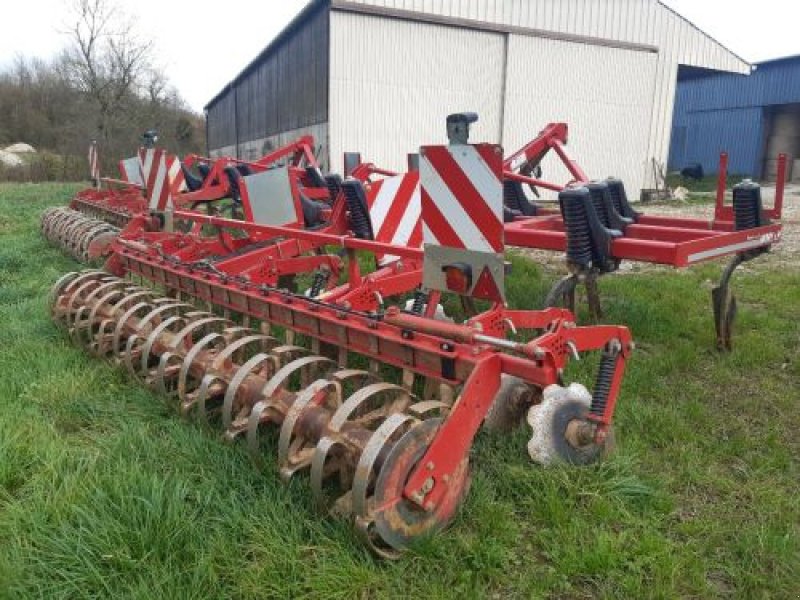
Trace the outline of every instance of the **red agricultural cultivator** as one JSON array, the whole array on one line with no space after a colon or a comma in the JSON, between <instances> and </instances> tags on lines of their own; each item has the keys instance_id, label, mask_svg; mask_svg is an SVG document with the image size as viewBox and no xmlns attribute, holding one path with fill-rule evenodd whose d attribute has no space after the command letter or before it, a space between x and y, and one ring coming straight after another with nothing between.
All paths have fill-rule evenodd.
<instances>
[{"instance_id":1,"label":"red agricultural cultivator","mask_svg":"<svg viewBox=\"0 0 800 600\"><path fill-rule=\"evenodd\" d=\"M51 298L52 316L79 345L126 368L137 380L163 394L182 414L221 425L229 441L243 437L256 460L263 461L262 431L277 427L277 460L284 479L305 471L319 508L348 515L369 547L382 556L395 557L415 539L445 526L453 517L469 488L469 449L482 424L501 430L526 417L534 432L527 449L536 462L591 463L611 446L614 411L632 343L628 329L620 326L577 326L572 312L563 308L529 311L508 308L505 301L502 150L496 145L467 143L468 126L478 117L465 114L448 117L449 145L422 147L418 172L385 176L378 185L330 176L314 182L293 176L290 166L242 176L239 187L243 216L239 219L180 208L184 197L133 218L114 242L106 269L67 274L54 285ZM444 316L439 303L443 293L490 300L490 308L459 324ZM579 384L564 384L569 361L590 350L602 353L592 393Z\"/></svg>"},{"instance_id":2,"label":"red agricultural cultivator","mask_svg":"<svg viewBox=\"0 0 800 600\"><path fill-rule=\"evenodd\" d=\"M568 136L566 123L549 124L537 138L504 161L505 240L508 245L546 250L565 251L568 274L553 287L546 301L547 306L562 304L574 310L575 289L578 284L585 285L590 312L596 317L601 313L597 283L598 276L617 270L622 260L629 260L683 267L719 257L733 256L712 296L717 342L719 349L730 349L733 320L736 312L736 302L730 290L730 279L737 266L766 252L780 239L782 228L780 221L784 191L786 156L780 155L775 201L772 209L763 209L760 186L747 180L734 187L732 206L724 203L727 172L727 154L721 157L715 210L712 220L647 215L632 209L627 199L623 181L613 178L591 182L564 149ZM551 183L532 176L545 154L552 149L557 154L574 179L565 186ZM559 192L557 210L530 201L523 190L523 184Z\"/></svg>"},{"instance_id":3,"label":"red agricultural cultivator","mask_svg":"<svg viewBox=\"0 0 800 600\"><path fill-rule=\"evenodd\" d=\"M630 207L622 180L612 177L602 180L591 180L567 151L568 128L565 123L550 123L532 141L503 160L503 202L504 240L507 245L532 249L565 252L568 274L552 286L544 306L564 306L574 313L576 287L584 285L590 314L595 320L602 314L598 285L599 276L618 270L622 259L681 267L725 256L733 256L711 296L719 349L730 349L733 322L736 312L736 301L730 290L730 279L737 266L766 252L780 239L786 157L781 154L775 201L772 209L763 209L759 185L746 181L733 188L733 205L725 205L725 184L727 177L727 155L721 155L715 212L712 220L646 215ZM368 189L392 188L398 174L362 161L359 153L345 155L346 172L365 183ZM568 183L556 183L542 179L541 162L550 151L556 154L570 176ZM558 192L558 205L537 201L541 189ZM416 170L417 155L409 155L409 170ZM466 311L473 311L469 296L463 296Z\"/></svg>"},{"instance_id":4,"label":"red agricultural cultivator","mask_svg":"<svg viewBox=\"0 0 800 600\"><path fill-rule=\"evenodd\" d=\"M100 177L95 142L90 146L89 163L94 186L78 193L68 207L53 207L42 213L41 230L48 240L63 248L77 260L89 262L108 256L111 250L111 243L134 217L155 209L161 203L180 208L203 209L209 214L230 213L231 218L243 218L239 188L243 176L264 171L284 162L292 167L292 176L307 184L322 187L323 191L309 191L307 200L327 195L313 151L314 137L305 136L252 162L242 161L227 157L214 159L190 154L182 160L154 146L158 136L151 130L143 135L144 144L137 155L119 162L120 179Z\"/></svg>"}]
</instances>

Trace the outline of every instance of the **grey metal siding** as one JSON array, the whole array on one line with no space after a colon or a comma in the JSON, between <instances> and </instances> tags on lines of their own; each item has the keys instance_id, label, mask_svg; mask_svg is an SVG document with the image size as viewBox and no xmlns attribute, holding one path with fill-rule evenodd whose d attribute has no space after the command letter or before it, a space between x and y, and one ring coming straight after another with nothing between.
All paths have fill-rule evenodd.
<instances>
[{"instance_id":1,"label":"grey metal siding","mask_svg":"<svg viewBox=\"0 0 800 600\"><path fill-rule=\"evenodd\" d=\"M502 97L506 36L502 34L333 10L331 17L331 62L330 147L332 169L341 171L343 151L360 151L365 159L391 169L405 169L407 152L416 152L421 144L439 143L446 140L445 117L451 113L472 110L479 112L480 120L473 128L472 140L499 142L502 135Z\"/></svg>"},{"instance_id":2,"label":"grey metal siding","mask_svg":"<svg viewBox=\"0 0 800 600\"><path fill-rule=\"evenodd\" d=\"M217 101L208 107L206 112L208 136L207 142L208 148L212 150L228 146L236 146L236 127L234 89L228 89L222 96L218 97Z\"/></svg>"},{"instance_id":3,"label":"grey metal siding","mask_svg":"<svg viewBox=\"0 0 800 600\"><path fill-rule=\"evenodd\" d=\"M599 46L525 36L509 35L503 142L508 153L513 151L534 137L547 122L566 121L570 127L569 151L592 177L613 175L622 178L633 193L644 187L648 164L646 160L658 57L652 52ZM567 181L571 177L555 156L547 156L543 165L546 174L557 180Z\"/></svg>"},{"instance_id":4,"label":"grey metal siding","mask_svg":"<svg viewBox=\"0 0 800 600\"><path fill-rule=\"evenodd\" d=\"M329 11L327 5L319 4L275 44L249 66L219 95L206 107L209 124L209 149L216 150L228 146L236 146L238 155L242 146L251 142L272 137L283 132L296 130L327 122L328 114L329 30Z\"/></svg>"},{"instance_id":5,"label":"grey metal siding","mask_svg":"<svg viewBox=\"0 0 800 600\"><path fill-rule=\"evenodd\" d=\"M335 10L371 11L402 18L424 20L427 15L459 21L458 25L493 26L530 29L532 37L538 37L534 31L599 38L598 42L586 41L593 46L604 40L633 44L645 44L658 48L654 94L648 129L648 143L643 160L667 161L678 66L685 65L743 73L749 73L750 65L666 6L655 0L332 0Z\"/></svg>"}]
</instances>

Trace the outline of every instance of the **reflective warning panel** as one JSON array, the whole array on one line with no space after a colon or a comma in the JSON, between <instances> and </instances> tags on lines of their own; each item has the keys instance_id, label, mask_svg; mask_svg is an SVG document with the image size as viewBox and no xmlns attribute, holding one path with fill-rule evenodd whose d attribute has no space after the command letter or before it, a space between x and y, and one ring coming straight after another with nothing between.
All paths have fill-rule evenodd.
<instances>
[{"instance_id":1,"label":"reflective warning panel","mask_svg":"<svg viewBox=\"0 0 800 600\"><path fill-rule=\"evenodd\" d=\"M420 213L420 196L419 173L411 172L378 180L367 185L367 202L376 240L377 241L405 247L419 248L422 243L422 237ZM384 266L400 258L396 256L386 255L379 258L380 265Z\"/></svg>"},{"instance_id":2,"label":"reflective warning panel","mask_svg":"<svg viewBox=\"0 0 800 600\"><path fill-rule=\"evenodd\" d=\"M142 165L142 172L147 193L149 209L161 211L173 209L172 197L174 193L185 191L186 187L184 176L181 167L180 161L176 156L167 154L164 150L156 148L140 149L140 158Z\"/></svg>"},{"instance_id":3,"label":"reflective warning panel","mask_svg":"<svg viewBox=\"0 0 800 600\"><path fill-rule=\"evenodd\" d=\"M504 282L502 172L502 148L492 144L452 144L447 146L424 146L420 151L421 208L425 254L423 285L428 288L501 302L505 301Z\"/></svg>"}]
</instances>

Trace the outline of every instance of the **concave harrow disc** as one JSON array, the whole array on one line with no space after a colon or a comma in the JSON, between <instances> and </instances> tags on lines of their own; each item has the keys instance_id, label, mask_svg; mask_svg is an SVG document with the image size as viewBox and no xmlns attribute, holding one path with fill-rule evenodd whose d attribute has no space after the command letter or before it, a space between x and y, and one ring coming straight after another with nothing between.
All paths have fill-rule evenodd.
<instances>
[{"instance_id":1,"label":"concave harrow disc","mask_svg":"<svg viewBox=\"0 0 800 600\"><path fill-rule=\"evenodd\" d=\"M452 518L467 490L469 469L465 459L448 485L449 493L436 510L428 512L413 508L402 496L402 487L409 473L431 441L450 408L445 402L418 399L407 387L378 381L372 372L352 369L298 346L280 343L277 339L167 297L157 297L154 292L99 270L65 275L54 286L50 297L53 321L65 328L75 343L126 368L149 387L163 392L166 400L180 413L223 425L228 441L246 433L249 449L257 462L264 459L258 436L270 424L279 428L278 464L282 477L287 480L300 471L310 470L311 489L318 506L351 516L358 530L375 553L393 558L415 538L444 527Z\"/></svg>"}]
</instances>

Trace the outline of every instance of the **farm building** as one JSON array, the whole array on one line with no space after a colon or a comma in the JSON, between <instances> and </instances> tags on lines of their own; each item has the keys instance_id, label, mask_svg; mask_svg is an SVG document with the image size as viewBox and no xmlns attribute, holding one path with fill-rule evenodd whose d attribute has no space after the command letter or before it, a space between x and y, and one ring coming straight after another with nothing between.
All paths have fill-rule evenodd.
<instances>
[{"instance_id":1,"label":"farm building","mask_svg":"<svg viewBox=\"0 0 800 600\"><path fill-rule=\"evenodd\" d=\"M446 114L469 110L481 115L471 139L502 143L509 153L533 138L548 121L567 121L570 126L570 150L588 173L600 177L614 174L627 180L630 189L645 188L654 160L666 164L677 81L702 70L749 74L750 65L657 0L314 0L238 75L206 105L209 153L252 158L300 134L312 133L319 142L323 164L341 172L343 151L360 151L367 160L388 168L404 169L406 155L423 143L438 143L445 138L444 121Z\"/></svg>"},{"instance_id":2,"label":"farm building","mask_svg":"<svg viewBox=\"0 0 800 600\"><path fill-rule=\"evenodd\" d=\"M800 55L758 63L750 76L727 74L712 74L679 82L678 86L669 159L669 167L677 170L689 164L700 163L706 172L716 173L720 151L729 152L729 172L757 178L774 179L776 175L777 159L780 152L788 155L787 177L800 179Z\"/></svg>"}]
</instances>

